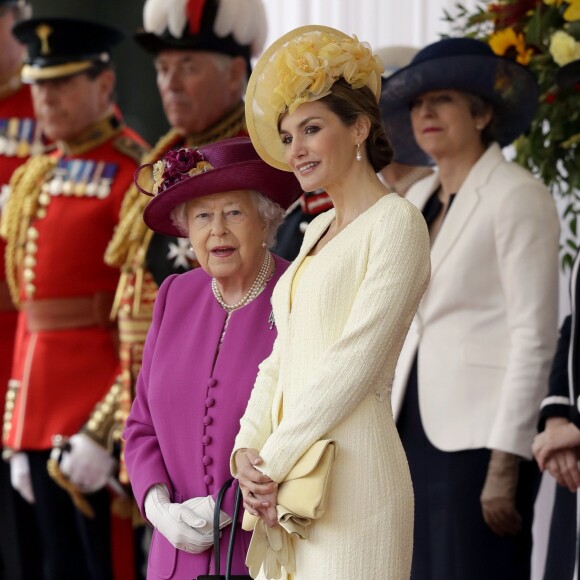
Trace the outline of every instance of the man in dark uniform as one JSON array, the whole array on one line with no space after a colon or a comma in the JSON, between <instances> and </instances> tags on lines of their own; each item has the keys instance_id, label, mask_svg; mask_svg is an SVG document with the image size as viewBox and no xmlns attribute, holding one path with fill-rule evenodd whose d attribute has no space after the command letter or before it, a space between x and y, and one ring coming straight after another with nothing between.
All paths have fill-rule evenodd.
<instances>
[{"instance_id":1,"label":"man in dark uniform","mask_svg":"<svg viewBox=\"0 0 580 580\"><path fill-rule=\"evenodd\" d=\"M186 4L177 0L147 0L144 9L144 29L136 34L136 41L153 55L159 91L171 129L143 159L143 163L152 163L162 158L168 150L186 146L200 146L223 139L246 134L243 97L250 66L250 57L259 53L266 36L266 20L262 0L235 2L216 0L191 0ZM71 439L70 463L75 466L84 463L82 450L93 441L110 451L120 436L133 400L135 382L140 369L143 347L152 316L153 304L159 284L170 274L184 272L194 266L188 241L154 233L146 227L142 219L142 212L149 199L133 187L127 192L123 204L121 221L109 246L105 257L108 264L123 268L113 310L119 314L121 374L81 432ZM103 473L94 472L95 485L102 485ZM129 483L123 468L120 477L122 483Z\"/></svg>"},{"instance_id":2,"label":"man in dark uniform","mask_svg":"<svg viewBox=\"0 0 580 580\"><path fill-rule=\"evenodd\" d=\"M46 577L53 580L113 579L111 551L110 498L107 489L81 498L76 509L69 495L51 477L58 479L58 472L47 473L47 464L55 437L70 437L83 425L95 404L105 395L118 371L117 333L108 316L119 277L119 270L104 264L103 254L118 222L122 201L144 149L142 140L123 123L112 100L116 78L111 65L111 48L123 38L119 31L104 25L78 20L47 18L21 21L12 32L28 49L28 59L21 72L22 81L31 84L35 114L48 138L57 144L51 155L35 155L15 172L10 182L10 195L3 213L1 233L6 240L6 274L11 297L19 312L13 363L4 416L3 443L12 453L10 460L14 486L33 506L39 524ZM132 578L132 569L120 577Z\"/></svg>"},{"instance_id":3,"label":"man in dark uniform","mask_svg":"<svg viewBox=\"0 0 580 580\"><path fill-rule=\"evenodd\" d=\"M24 0L0 0L0 215L8 196L8 182L14 170L28 159L31 154L42 150L43 144L38 126L35 120L29 86L21 84L20 72L24 58L24 48L12 34L11 29L16 22L29 16L30 8ZM33 513L28 503L11 487L9 462L1 461L0 466L0 580L41 579L42 575L36 530ZM17 321L17 311L12 303L4 273L4 261L5 243L0 239L0 401L4 401L10 376Z\"/></svg>"}]
</instances>

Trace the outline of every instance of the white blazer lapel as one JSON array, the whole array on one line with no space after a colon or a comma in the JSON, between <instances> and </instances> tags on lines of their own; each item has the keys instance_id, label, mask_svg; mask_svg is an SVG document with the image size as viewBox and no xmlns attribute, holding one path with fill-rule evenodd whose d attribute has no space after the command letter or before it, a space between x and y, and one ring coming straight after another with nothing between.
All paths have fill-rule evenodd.
<instances>
[{"instance_id":1,"label":"white blazer lapel","mask_svg":"<svg viewBox=\"0 0 580 580\"><path fill-rule=\"evenodd\" d=\"M456 243L461 232L472 218L480 199L481 190L485 185L491 172L499 162L504 160L500 147L494 144L490 146L473 167L457 193L433 245L431 254L432 262L432 278L451 249Z\"/></svg>"}]
</instances>

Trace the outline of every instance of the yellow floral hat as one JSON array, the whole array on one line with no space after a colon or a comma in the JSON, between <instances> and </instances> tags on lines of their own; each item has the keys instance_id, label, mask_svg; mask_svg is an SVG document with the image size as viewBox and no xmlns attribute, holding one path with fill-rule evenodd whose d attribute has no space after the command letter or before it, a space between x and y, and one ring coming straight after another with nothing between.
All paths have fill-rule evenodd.
<instances>
[{"instance_id":1,"label":"yellow floral hat","mask_svg":"<svg viewBox=\"0 0 580 580\"><path fill-rule=\"evenodd\" d=\"M247 128L255 148L265 162L280 170L291 171L284 159L283 148L278 131L278 121L281 114L286 111L292 113L300 104L317 100L330 94L332 86L341 76L355 89L367 86L372 90L378 102L381 89L381 75L384 68L378 56L373 54L368 44L330 27L310 25L298 28L284 35L272 44L262 55L256 64L248 83L245 100Z\"/></svg>"}]
</instances>

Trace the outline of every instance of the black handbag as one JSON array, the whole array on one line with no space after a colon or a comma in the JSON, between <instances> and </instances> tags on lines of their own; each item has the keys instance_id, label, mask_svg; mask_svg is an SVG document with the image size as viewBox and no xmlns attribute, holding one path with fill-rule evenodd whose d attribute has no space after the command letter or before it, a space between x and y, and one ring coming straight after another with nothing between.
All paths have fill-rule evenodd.
<instances>
[{"instance_id":1,"label":"black handbag","mask_svg":"<svg viewBox=\"0 0 580 580\"><path fill-rule=\"evenodd\" d=\"M238 486L235 496L234 507L234 511L232 519L231 530L228 547L227 555L225 576L220 574L220 513L223 496L234 480L230 479L222 485L218 494L214 512L214 562L215 574L209 576L209 574L198 576L196 580L214 580L218 579L233 580L252 580L250 575L231 575L231 569L235 537L237 528L237 524L242 494Z\"/></svg>"}]
</instances>

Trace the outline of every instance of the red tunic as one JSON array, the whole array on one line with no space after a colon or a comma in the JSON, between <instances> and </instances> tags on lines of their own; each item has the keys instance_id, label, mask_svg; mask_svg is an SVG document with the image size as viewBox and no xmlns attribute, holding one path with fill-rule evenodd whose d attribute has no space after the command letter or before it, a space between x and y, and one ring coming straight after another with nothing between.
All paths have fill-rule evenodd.
<instances>
[{"instance_id":1,"label":"red tunic","mask_svg":"<svg viewBox=\"0 0 580 580\"><path fill-rule=\"evenodd\" d=\"M29 223L33 231L28 240L23 272L20 282L20 294L23 302L76 297L90 297L98 293L114 293L118 280L119 270L104 264L103 255L117 223L122 199L132 180L138 162L128 149L142 150L142 140L128 128L115 128L116 120L111 116L105 140L101 139L95 146L79 154L67 154L59 149L54 154L59 161L55 171L48 175L44 187L43 212ZM52 448L52 435L58 434L69 436L77 432L87 419L94 406L107 392L119 370L118 351L112 330L95 325L69 329L30 331L26 311L20 311L12 374L21 383L16 393L10 429L5 434L4 444L12 449L39 450Z\"/></svg>"},{"instance_id":2,"label":"red tunic","mask_svg":"<svg viewBox=\"0 0 580 580\"><path fill-rule=\"evenodd\" d=\"M0 213L7 196L7 185L14 170L28 159L33 141L40 142L34 118L30 89L28 85L21 85L16 91L0 99ZM14 337L16 332L17 314L16 310L10 303L6 285L4 259L6 243L0 237L0 400L3 404L5 398L7 385L10 375L14 342ZM22 145L19 149L17 145L22 136Z\"/></svg>"}]
</instances>

